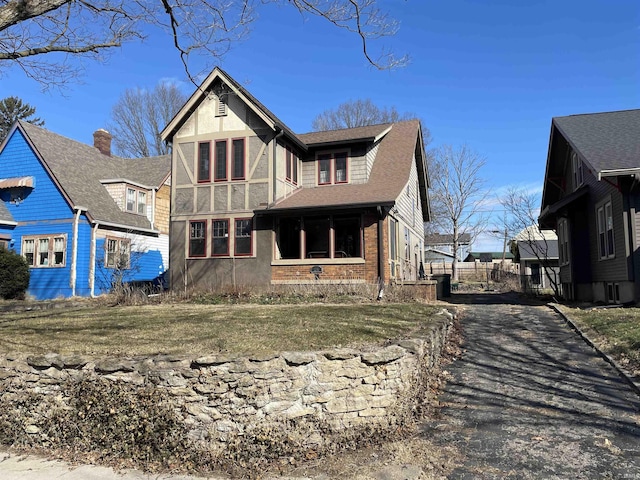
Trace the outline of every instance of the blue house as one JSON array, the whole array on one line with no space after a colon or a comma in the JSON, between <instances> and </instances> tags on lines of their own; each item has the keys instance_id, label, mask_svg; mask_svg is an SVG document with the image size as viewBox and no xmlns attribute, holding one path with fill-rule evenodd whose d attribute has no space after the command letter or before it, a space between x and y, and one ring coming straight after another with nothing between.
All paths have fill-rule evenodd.
<instances>
[{"instance_id":1,"label":"blue house","mask_svg":"<svg viewBox=\"0 0 640 480\"><path fill-rule=\"evenodd\" d=\"M111 135L103 129L94 132L94 146L86 145L25 122L18 121L0 147L0 244L21 254L31 266L31 277L28 294L37 299L49 299L74 296L93 296L109 291L115 281L134 282L160 282L167 268L170 188L170 157L166 156L135 159L125 159L111 155Z\"/></svg>"}]
</instances>

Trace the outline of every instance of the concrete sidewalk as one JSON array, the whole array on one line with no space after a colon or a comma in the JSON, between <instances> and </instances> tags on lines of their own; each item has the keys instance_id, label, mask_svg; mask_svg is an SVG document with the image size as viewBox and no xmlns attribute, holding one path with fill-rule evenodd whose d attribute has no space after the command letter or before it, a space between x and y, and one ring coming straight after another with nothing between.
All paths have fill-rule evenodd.
<instances>
[{"instance_id":1,"label":"concrete sidewalk","mask_svg":"<svg viewBox=\"0 0 640 480\"><path fill-rule=\"evenodd\" d=\"M640 399L631 387L551 309L545 306L520 304L519 297L512 295L476 295L468 299L462 321L466 343L463 357L448 367L452 377L440 399L445 405L439 418L424 424L424 435L443 446L455 445L462 456L460 464L448 478L457 479L640 479Z\"/></svg>"},{"instance_id":2,"label":"concrete sidewalk","mask_svg":"<svg viewBox=\"0 0 640 480\"><path fill-rule=\"evenodd\" d=\"M92 465L72 466L64 462L53 460L48 460L34 456L23 456L9 453L5 451L0 451L0 478L8 480L204 480L200 477L150 474L129 470L117 472L110 468Z\"/></svg>"}]
</instances>

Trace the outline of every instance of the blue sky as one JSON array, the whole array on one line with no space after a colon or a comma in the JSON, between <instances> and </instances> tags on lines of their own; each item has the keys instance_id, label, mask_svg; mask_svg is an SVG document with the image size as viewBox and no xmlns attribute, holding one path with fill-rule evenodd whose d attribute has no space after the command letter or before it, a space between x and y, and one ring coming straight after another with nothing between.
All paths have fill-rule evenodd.
<instances>
[{"instance_id":1,"label":"blue sky","mask_svg":"<svg viewBox=\"0 0 640 480\"><path fill-rule=\"evenodd\" d=\"M487 160L484 174L492 193L512 185L536 189L542 186L552 116L640 108L640 4L635 0L531 0L527 2L512 0L380 0L380 6L401 22L397 35L372 43L410 56L409 66L391 71L379 71L366 63L357 37L318 19L303 20L291 7L262 6L250 37L236 46L218 63L296 132L309 132L314 116L347 100L369 98L379 106L394 106L401 112L416 113L432 133L433 145L466 143ZM93 131L109 122L111 108L125 88L152 87L164 78L179 82L186 94L195 88L188 83L169 37L155 33L143 44L131 44L113 52L105 64L88 64L81 83L72 84L66 91L41 92L41 86L25 77L18 69L5 70L0 80L0 99L14 94L35 107L49 130L91 144ZM475 244L473 249L502 249L502 240L484 238Z\"/></svg>"}]
</instances>

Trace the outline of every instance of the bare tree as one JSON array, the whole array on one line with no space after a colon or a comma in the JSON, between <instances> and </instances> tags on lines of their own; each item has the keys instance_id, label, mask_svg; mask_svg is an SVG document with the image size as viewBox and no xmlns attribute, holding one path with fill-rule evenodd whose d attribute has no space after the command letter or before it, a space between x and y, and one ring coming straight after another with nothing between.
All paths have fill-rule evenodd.
<instances>
[{"instance_id":1,"label":"bare tree","mask_svg":"<svg viewBox=\"0 0 640 480\"><path fill-rule=\"evenodd\" d=\"M351 100L340 104L337 108L326 110L315 117L311 124L314 131L323 131L357 127L385 123L389 123L416 118L415 114L408 113L400 114L394 106L390 107L379 107L373 103L370 99Z\"/></svg>"},{"instance_id":2,"label":"bare tree","mask_svg":"<svg viewBox=\"0 0 640 480\"><path fill-rule=\"evenodd\" d=\"M482 169L485 164L485 159L466 145L456 148L450 145L444 145L434 150L430 156L429 173L431 181L431 192L430 197L433 222L441 231L452 235L454 260L452 264L452 280L458 280L458 271L457 267L460 239L463 234L469 234L472 242L477 235L485 229L487 218L482 212L483 202L488 198L488 193L485 189L485 182L482 176Z\"/></svg>"},{"instance_id":3,"label":"bare tree","mask_svg":"<svg viewBox=\"0 0 640 480\"><path fill-rule=\"evenodd\" d=\"M18 120L24 120L29 123L39 126L43 126L45 122L38 117L34 117L36 109L28 104L23 102L19 97L11 96L0 100L0 144L9 133L9 132L14 123Z\"/></svg>"},{"instance_id":4,"label":"bare tree","mask_svg":"<svg viewBox=\"0 0 640 480\"><path fill-rule=\"evenodd\" d=\"M152 90L138 88L125 90L112 109L112 123L107 127L113 135L115 151L120 155L127 157L144 157L168 154L168 146L160 139L160 132L171 120L187 100L187 96L180 92L179 88L174 83L161 82Z\"/></svg>"},{"instance_id":5,"label":"bare tree","mask_svg":"<svg viewBox=\"0 0 640 480\"><path fill-rule=\"evenodd\" d=\"M551 241L556 239L555 235L551 236L540 228L538 223L539 207L541 203L539 195L522 188L511 187L499 200L505 211L504 229L510 232L514 239L513 247L518 243L524 243L534 255L542 267L543 272L556 296L560 296L560 286L556 271L548 266L548 258L551 252Z\"/></svg>"},{"instance_id":6,"label":"bare tree","mask_svg":"<svg viewBox=\"0 0 640 480\"><path fill-rule=\"evenodd\" d=\"M105 53L128 42L144 39L146 30L159 28L167 32L175 49L179 54L189 79L194 82L199 73L188 70L191 55L199 55L205 62L203 70L210 70L213 63L226 53L234 43L246 37L252 24L257 18L256 10L268 3L296 8L301 15L321 17L333 25L353 33L360 39L362 51L367 61L381 70L406 64L406 57L398 58L382 49L377 55L370 51L369 40L396 34L398 23L379 10L376 0L139 0L5 0L0 3L0 72L16 65L29 77L39 82L46 88L55 85L60 86L76 78L81 72L81 65L68 63L68 56L100 60Z\"/></svg>"}]
</instances>

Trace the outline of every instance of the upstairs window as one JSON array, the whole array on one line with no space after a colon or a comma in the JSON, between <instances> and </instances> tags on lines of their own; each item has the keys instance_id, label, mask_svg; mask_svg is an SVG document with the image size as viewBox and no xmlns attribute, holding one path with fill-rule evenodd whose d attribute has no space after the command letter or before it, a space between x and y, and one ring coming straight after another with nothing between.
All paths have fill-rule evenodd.
<instances>
[{"instance_id":1,"label":"upstairs window","mask_svg":"<svg viewBox=\"0 0 640 480\"><path fill-rule=\"evenodd\" d=\"M146 191L131 187L127 187L126 200L126 209L128 212L135 213L142 215L146 215L147 195Z\"/></svg>"},{"instance_id":2,"label":"upstairs window","mask_svg":"<svg viewBox=\"0 0 640 480\"><path fill-rule=\"evenodd\" d=\"M607 201L597 207L598 241L599 259L606 259L615 257L614 234L612 206L611 201Z\"/></svg>"},{"instance_id":3,"label":"upstairs window","mask_svg":"<svg viewBox=\"0 0 640 480\"><path fill-rule=\"evenodd\" d=\"M215 172L214 181L223 181L227 180L227 140L219 140L215 142Z\"/></svg>"},{"instance_id":4,"label":"upstairs window","mask_svg":"<svg viewBox=\"0 0 640 480\"><path fill-rule=\"evenodd\" d=\"M189 257L202 257L206 255L206 221L202 220L197 220L195 221L190 221L189 236Z\"/></svg>"},{"instance_id":5,"label":"upstairs window","mask_svg":"<svg viewBox=\"0 0 640 480\"><path fill-rule=\"evenodd\" d=\"M198 176L197 178L198 182L210 182L210 142L203 142L199 143L198 150Z\"/></svg>"},{"instance_id":6,"label":"upstairs window","mask_svg":"<svg viewBox=\"0 0 640 480\"><path fill-rule=\"evenodd\" d=\"M286 149L286 180L294 184L298 184L298 158L295 152L291 148L287 146Z\"/></svg>"},{"instance_id":7,"label":"upstairs window","mask_svg":"<svg viewBox=\"0 0 640 480\"><path fill-rule=\"evenodd\" d=\"M232 159L233 163L232 172L232 180L245 180L245 139L243 138L241 139L236 139L232 140Z\"/></svg>"},{"instance_id":8,"label":"upstairs window","mask_svg":"<svg viewBox=\"0 0 640 480\"><path fill-rule=\"evenodd\" d=\"M583 173L583 164L580 158L576 152L571 153L572 166L573 180L573 184L574 190L581 186L584 182Z\"/></svg>"},{"instance_id":9,"label":"upstairs window","mask_svg":"<svg viewBox=\"0 0 640 480\"><path fill-rule=\"evenodd\" d=\"M317 158L318 164L318 185L348 183L348 156L347 152L337 152L335 153L319 154Z\"/></svg>"}]
</instances>

